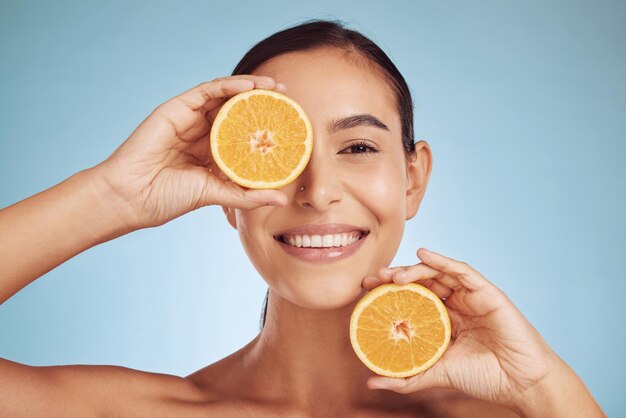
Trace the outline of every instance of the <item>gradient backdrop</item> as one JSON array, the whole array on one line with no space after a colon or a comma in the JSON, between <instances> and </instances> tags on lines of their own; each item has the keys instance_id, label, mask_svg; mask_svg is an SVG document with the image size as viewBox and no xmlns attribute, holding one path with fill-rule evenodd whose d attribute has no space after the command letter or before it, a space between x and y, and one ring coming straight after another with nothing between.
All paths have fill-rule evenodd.
<instances>
[{"instance_id":1,"label":"gradient backdrop","mask_svg":"<svg viewBox=\"0 0 626 418\"><path fill-rule=\"evenodd\" d=\"M562 357L580 374L610 417L626 414L623 396L626 271L625 127L626 123L626 3L617 1L547 1L408 2L318 1L158 2L0 1L0 208L15 203L105 159L158 104L201 82L228 75L247 49L269 34L308 18L339 18L369 36L387 52L405 76L414 94L416 138L430 142L435 159L429 189L417 217L409 222L395 265L416 263L415 249L423 246L466 261L505 291ZM186 375L235 351L255 337L266 286L248 260L235 233L218 207L208 206L159 227L135 232L84 252L22 290L0 308L0 357L33 365L82 364L114 364L148 371Z\"/></svg>"}]
</instances>

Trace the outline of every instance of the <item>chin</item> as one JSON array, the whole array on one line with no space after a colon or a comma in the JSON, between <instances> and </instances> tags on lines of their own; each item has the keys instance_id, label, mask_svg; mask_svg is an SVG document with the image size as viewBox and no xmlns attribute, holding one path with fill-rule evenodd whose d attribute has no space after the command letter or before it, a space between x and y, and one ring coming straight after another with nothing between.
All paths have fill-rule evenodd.
<instances>
[{"instance_id":1,"label":"chin","mask_svg":"<svg viewBox=\"0 0 626 418\"><path fill-rule=\"evenodd\" d=\"M360 286L360 281L356 284L352 281L345 281L337 280L330 283L323 285L319 283L307 287L303 286L292 290L293 297L292 302L307 309L318 310L327 310L340 309L349 306L354 306L356 303L367 291ZM349 285L341 285L341 283L352 283Z\"/></svg>"}]
</instances>

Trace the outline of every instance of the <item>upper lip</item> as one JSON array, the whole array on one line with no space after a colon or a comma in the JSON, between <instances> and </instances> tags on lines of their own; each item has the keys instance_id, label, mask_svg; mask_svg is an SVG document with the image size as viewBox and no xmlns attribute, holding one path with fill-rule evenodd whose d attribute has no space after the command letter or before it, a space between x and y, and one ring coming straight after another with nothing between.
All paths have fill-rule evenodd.
<instances>
[{"instance_id":1,"label":"upper lip","mask_svg":"<svg viewBox=\"0 0 626 418\"><path fill-rule=\"evenodd\" d=\"M324 235L335 234L358 231L365 233L369 233L369 229L365 228L347 224L333 223L326 224L307 224L284 230L274 235L275 238L279 238L285 235Z\"/></svg>"}]
</instances>

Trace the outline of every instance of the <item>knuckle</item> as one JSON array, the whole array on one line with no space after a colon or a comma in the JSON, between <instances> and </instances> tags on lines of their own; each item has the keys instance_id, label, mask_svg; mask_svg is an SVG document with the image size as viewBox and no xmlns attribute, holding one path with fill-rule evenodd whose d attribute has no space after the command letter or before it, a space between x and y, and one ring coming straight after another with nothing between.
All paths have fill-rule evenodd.
<instances>
[{"instance_id":1,"label":"knuckle","mask_svg":"<svg viewBox=\"0 0 626 418\"><path fill-rule=\"evenodd\" d=\"M168 109L173 105L171 104L177 100L177 97L173 97L169 99L168 100L161 103L155 108L155 112L163 112L168 110Z\"/></svg>"},{"instance_id":2,"label":"knuckle","mask_svg":"<svg viewBox=\"0 0 626 418\"><path fill-rule=\"evenodd\" d=\"M461 261L460 264L460 268L461 274L466 275L468 275L475 271L474 270L469 263L465 262L466 261Z\"/></svg>"},{"instance_id":3,"label":"knuckle","mask_svg":"<svg viewBox=\"0 0 626 418\"><path fill-rule=\"evenodd\" d=\"M212 94L213 93L210 92L215 90L215 85L220 83L219 81L215 82L211 81L212 82L205 82L201 83L197 86L197 90L202 94L202 96L208 99Z\"/></svg>"},{"instance_id":4,"label":"knuckle","mask_svg":"<svg viewBox=\"0 0 626 418\"><path fill-rule=\"evenodd\" d=\"M153 122L156 121L159 123L169 123L171 119L172 112L176 105L174 99L169 100L169 101L162 103L155 108L151 114L152 118L151 118Z\"/></svg>"},{"instance_id":5,"label":"knuckle","mask_svg":"<svg viewBox=\"0 0 626 418\"><path fill-rule=\"evenodd\" d=\"M491 285L489 288L491 291L493 295L494 299L496 299L504 301L508 301L510 300L506 294L501 290L495 286Z\"/></svg>"},{"instance_id":6,"label":"knuckle","mask_svg":"<svg viewBox=\"0 0 626 418\"><path fill-rule=\"evenodd\" d=\"M162 114L164 110L166 107L166 103L168 103L169 102L165 102L161 103L157 106L154 109L152 113L153 114Z\"/></svg>"}]
</instances>

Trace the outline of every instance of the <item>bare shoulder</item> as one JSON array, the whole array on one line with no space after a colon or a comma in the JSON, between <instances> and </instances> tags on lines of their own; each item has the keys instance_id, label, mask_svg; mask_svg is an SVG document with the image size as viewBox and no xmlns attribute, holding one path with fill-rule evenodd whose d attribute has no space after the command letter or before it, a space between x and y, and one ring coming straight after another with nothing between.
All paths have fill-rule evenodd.
<instances>
[{"instance_id":1,"label":"bare shoulder","mask_svg":"<svg viewBox=\"0 0 626 418\"><path fill-rule=\"evenodd\" d=\"M210 395L200 390L190 381L184 378L172 375L146 372L119 366L107 366L79 365L34 367L0 358L0 397L3 401L3 410L13 416L168 416L175 411L179 413L182 405L199 405L211 402Z\"/></svg>"}]
</instances>

